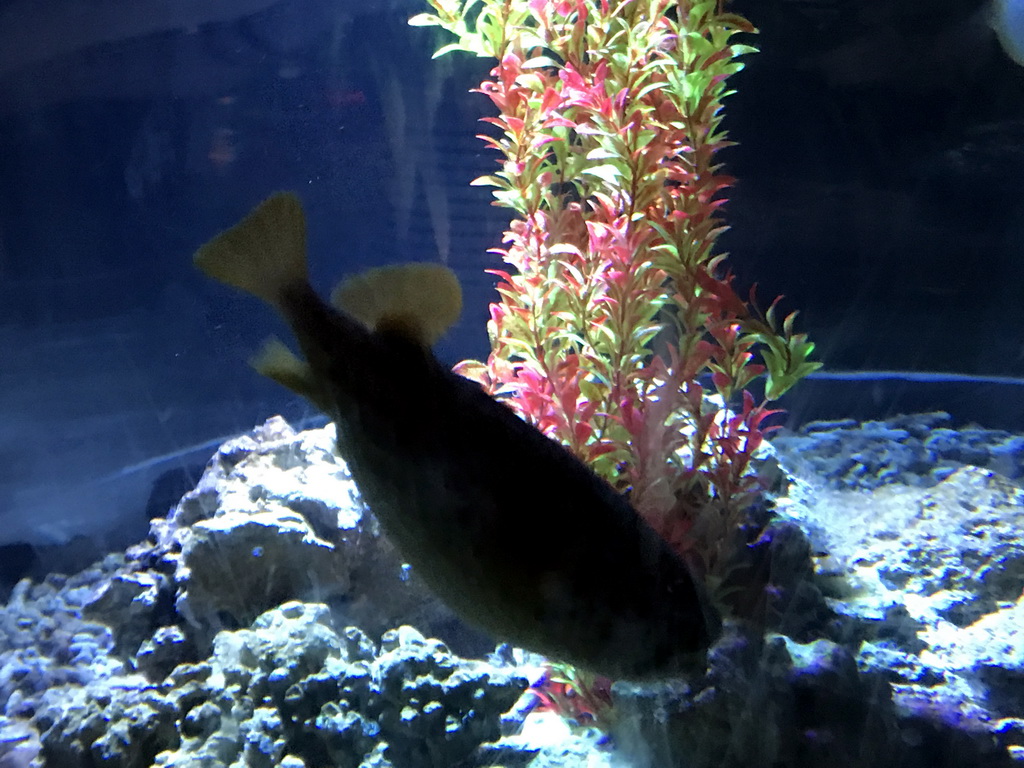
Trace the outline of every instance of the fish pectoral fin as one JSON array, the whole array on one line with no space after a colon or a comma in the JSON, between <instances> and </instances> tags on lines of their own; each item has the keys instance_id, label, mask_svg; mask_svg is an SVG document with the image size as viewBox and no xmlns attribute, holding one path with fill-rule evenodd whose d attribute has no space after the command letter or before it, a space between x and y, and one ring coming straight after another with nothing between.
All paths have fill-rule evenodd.
<instances>
[{"instance_id":1,"label":"fish pectoral fin","mask_svg":"<svg viewBox=\"0 0 1024 768\"><path fill-rule=\"evenodd\" d=\"M215 237L196 251L193 258L196 266L210 277L256 296L274 305L278 304L282 291L290 285L307 282L305 217L298 199L293 193L277 193L260 204L239 223Z\"/></svg>"},{"instance_id":2,"label":"fish pectoral fin","mask_svg":"<svg viewBox=\"0 0 1024 768\"><path fill-rule=\"evenodd\" d=\"M325 412L330 412L329 399L322 389L308 364L297 356L280 339L270 338L264 345L261 351L249 362L261 374L304 397Z\"/></svg>"},{"instance_id":3,"label":"fish pectoral fin","mask_svg":"<svg viewBox=\"0 0 1024 768\"><path fill-rule=\"evenodd\" d=\"M406 335L427 346L433 346L458 319L462 306L461 286L453 271L443 265L432 263L411 263L373 269L348 279L337 286L330 297L335 307L359 321L372 330L386 330Z\"/></svg>"}]
</instances>

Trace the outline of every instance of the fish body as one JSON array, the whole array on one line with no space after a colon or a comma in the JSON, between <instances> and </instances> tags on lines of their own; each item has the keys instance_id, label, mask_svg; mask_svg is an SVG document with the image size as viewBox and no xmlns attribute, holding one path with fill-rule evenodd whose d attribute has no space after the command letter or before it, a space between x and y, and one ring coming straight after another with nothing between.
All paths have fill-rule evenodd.
<instances>
[{"instance_id":1,"label":"fish body","mask_svg":"<svg viewBox=\"0 0 1024 768\"><path fill-rule=\"evenodd\" d=\"M689 670L715 636L719 624L687 566L624 499L560 444L554 442L474 384L440 364L429 350L438 330L403 313L416 302L383 292L392 309L359 318L319 298L305 278L304 227L301 209L293 195L271 197L244 220L196 252L197 265L212 276L260 296L276 307L294 332L305 361L273 346L257 361L258 369L309 398L337 423L338 453L345 459L362 496L404 558L440 598L465 619L498 638L599 674L638 679ZM454 277L441 266L409 265L435 277L403 281L435 296L455 295ZM363 282L393 284L401 269ZM340 289L337 304L352 305L352 290Z\"/></svg>"}]
</instances>

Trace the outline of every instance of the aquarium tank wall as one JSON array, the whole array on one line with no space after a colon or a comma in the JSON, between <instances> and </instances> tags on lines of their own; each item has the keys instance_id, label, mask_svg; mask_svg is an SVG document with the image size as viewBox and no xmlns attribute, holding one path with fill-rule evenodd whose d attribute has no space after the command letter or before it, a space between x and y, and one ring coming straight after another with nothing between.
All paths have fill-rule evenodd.
<instances>
[{"instance_id":1,"label":"aquarium tank wall","mask_svg":"<svg viewBox=\"0 0 1024 768\"><path fill-rule=\"evenodd\" d=\"M1024 758L1024 176L1024 3L1019 0L225 0L221 2L0 0L0 767L194 766L455 768L459 766L626 766L630 768L1013 766Z\"/></svg>"}]
</instances>

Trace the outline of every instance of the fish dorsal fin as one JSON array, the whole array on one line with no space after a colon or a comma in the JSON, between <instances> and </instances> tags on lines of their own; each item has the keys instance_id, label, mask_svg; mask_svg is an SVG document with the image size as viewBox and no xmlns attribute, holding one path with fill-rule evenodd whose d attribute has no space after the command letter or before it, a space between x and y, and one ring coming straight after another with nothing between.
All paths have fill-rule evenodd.
<instances>
[{"instance_id":1,"label":"fish dorsal fin","mask_svg":"<svg viewBox=\"0 0 1024 768\"><path fill-rule=\"evenodd\" d=\"M210 277L252 294L272 304L277 304L283 289L293 283L307 281L305 219L299 199L293 193L277 193L260 204L239 223L217 236L198 250L194 256L195 265Z\"/></svg>"},{"instance_id":2,"label":"fish dorsal fin","mask_svg":"<svg viewBox=\"0 0 1024 768\"><path fill-rule=\"evenodd\" d=\"M427 263L411 263L373 269L348 279L337 286L331 296L332 305L374 330L388 330L406 335L427 346L431 346L458 320L462 303L460 284L453 271L443 265Z\"/></svg>"}]
</instances>

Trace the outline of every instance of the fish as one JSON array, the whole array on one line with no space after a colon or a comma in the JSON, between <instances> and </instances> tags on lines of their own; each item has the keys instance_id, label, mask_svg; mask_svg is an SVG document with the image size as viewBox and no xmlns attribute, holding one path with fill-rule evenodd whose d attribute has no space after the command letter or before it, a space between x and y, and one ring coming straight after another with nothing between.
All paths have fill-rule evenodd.
<instances>
[{"instance_id":1,"label":"fish","mask_svg":"<svg viewBox=\"0 0 1024 768\"><path fill-rule=\"evenodd\" d=\"M336 424L338 454L345 460L363 499L407 564L458 616L500 640L603 676L639 680L687 674L698 669L721 627L720 618L697 575L620 494L568 450L437 359L430 348L461 315L461 289L455 273L438 263L413 263L376 268L341 283L327 302L310 285L307 268L305 217L298 197L285 191L266 199L241 221L196 250L194 264L208 276L263 300L278 312L293 332L301 357L279 341L271 341L252 362L258 371L310 400Z\"/></svg>"}]
</instances>

